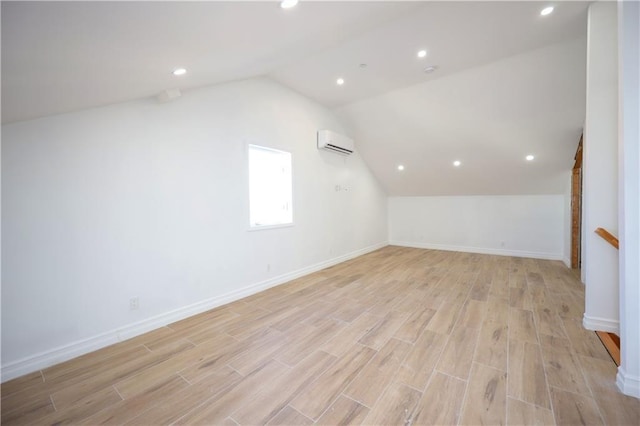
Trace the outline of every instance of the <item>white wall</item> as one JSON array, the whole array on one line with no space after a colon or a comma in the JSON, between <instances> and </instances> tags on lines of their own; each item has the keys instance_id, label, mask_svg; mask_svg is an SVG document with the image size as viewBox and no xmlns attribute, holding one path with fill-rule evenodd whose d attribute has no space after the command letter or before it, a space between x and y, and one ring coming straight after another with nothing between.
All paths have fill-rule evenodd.
<instances>
[{"instance_id":1,"label":"white wall","mask_svg":"<svg viewBox=\"0 0 640 426\"><path fill-rule=\"evenodd\" d=\"M564 224L564 195L531 195L527 196L461 196L439 197L389 197L389 244L448 250L498 254L559 260L563 258Z\"/></svg>"},{"instance_id":2,"label":"white wall","mask_svg":"<svg viewBox=\"0 0 640 426\"><path fill-rule=\"evenodd\" d=\"M620 255L620 315L621 365L618 372L617 383L620 390L627 394L640 398L640 80L640 2L618 2L619 30L618 49L619 55L619 106L621 111L619 126L619 191Z\"/></svg>"},{"instance_id":3,"label":"white wall","mask_svg":"<svg viewBox=\"0 0 640 426\"><path fill-rule=\"evenodd\" d=\"M564 212L563 216L564 220L563 229L563 261L568 268L571 268L572 222L572 175L571 171L568 175L564 195Z\"/></svg>"},{"instance_id":4,"label":"white wall","mask_svg":"<svg viewBox=\"0 0 640 426\"><path fill-rule=\"evenodd\" d=\"M342 132L341 125L328 110L269 80L255 79L186 92L179 100L161 105L150 99L8 125L2 128L2 265L2 346L3 380L117 341L256 291L387 243L386 196L357 153L347 158L316 150L316 130L325 128ZM292 151L293 157L294 191L294 227L249 232L246 142ZM129 298L139 297L140 310L129 311Z\"/></svg>"},{"instance_id":5,"label":"white wall","mask_svg":"<svg viewBox=\"0 0 640 426\"><path fill-rule=\"evenodd\" d=\"M617 140L618 136L617 25L617 11L615 2L597 2L589 6L588 29L587 77L587 102L584 141L583 174L583 237L582 263L586 288L584 326L589 329L619 333L618 288L618 251L593 232L600 226L618 236L618 157Z\"/></svg>"},{"instance_id":6,"label":"white wall","mask_svg":"<svg viewBox=\"0 0 640 426\"><path fill-rule=\"evenodd\" d=\"M2 223L2 163L2 137L0 137L0 223ZM0 262L0 308L2 305L2 290L1 292L2 284L2 262ZM2 226L0 226L0 260L2 257L2 243L1 245L2 237ZM2 345L2 328L0 325L0 359L1 361Z\"/></svg>"}]
</instances>

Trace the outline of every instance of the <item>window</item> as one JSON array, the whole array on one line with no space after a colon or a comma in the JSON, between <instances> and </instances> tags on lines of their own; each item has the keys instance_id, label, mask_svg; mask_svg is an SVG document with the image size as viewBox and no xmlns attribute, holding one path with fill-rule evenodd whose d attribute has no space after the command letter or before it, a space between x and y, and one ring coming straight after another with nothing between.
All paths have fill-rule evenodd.
<instances>
[{"instance_id":1,"label":"window","mask_svg":"<svg viewBox=\"0 0 640 426\"><path fill-rule=\"evenodd\" d=\"M248 156L249 170L250 220L251 228L265 227L290 224L293 222L292 205L292 162L290 153L249 144Z\"/></svg>"}]
</instances>

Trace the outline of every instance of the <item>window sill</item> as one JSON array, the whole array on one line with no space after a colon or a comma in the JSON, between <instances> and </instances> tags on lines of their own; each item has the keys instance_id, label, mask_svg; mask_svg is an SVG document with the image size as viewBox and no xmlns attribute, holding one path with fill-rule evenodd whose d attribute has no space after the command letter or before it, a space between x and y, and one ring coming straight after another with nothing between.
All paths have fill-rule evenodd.
<instances>
[{"instance_id":1,"label":"window sill","mask_svg":"<svg viewBox=\"0 0 640 426\"><path fill-rule=\"evenodd\" d=\"M248 228L248 231L252 232L254 231L258 231L274 229L283 228L293 227L295 223L291 222L293 223L279 224L273 225L255 226Z\"/></svg>"}]
</instances>

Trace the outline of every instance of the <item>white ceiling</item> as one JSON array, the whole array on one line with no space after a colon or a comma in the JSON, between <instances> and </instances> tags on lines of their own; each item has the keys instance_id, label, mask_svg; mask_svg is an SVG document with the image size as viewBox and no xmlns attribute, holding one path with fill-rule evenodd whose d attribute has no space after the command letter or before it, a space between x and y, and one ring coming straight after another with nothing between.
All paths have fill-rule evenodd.
<instances>
[{"instance_id":1,"label":"white ceiling","mask_svg":"<svg viewBox=\"0 0 640 426\"><path fill-rule=\"evenodd\" d=\"M7 123L151 96L169 88L187 89L255 76L267 76L333 109L342 117L363 156L390 195L561 193L564 188L564 174L569 170L584 118L586 2L557 2L553 15L539 17L542 2L302 2L292 10L282 10L276 2L2 2L2 122ZM190 71L183 77L171 76L171 69L185 67ZM418 60L415 52L423 48L429 51L427 58ZM436 65L440 68L430 75L423 72L426 65ZM521 157L534 152L536 161L525 164ZM451 160L461 158L463 166L453 170ZM335 84L336 77L343 77L347 83L340 87ZM399 162L408 166L402 174L395 169Z\"/></svg>"},{"instance_id":2,"label":"white ceiling","mask_svg":"<svg viewBox=\"0 0 640 426\"><path fill-rule=\"evenodd\" d=\"M389 194L396 195L546 194L563 193L573 161L585 115L585 84L586 39L582 38L529 52L347 105L337 110L338 116L351 126L350 133L357 142L358 148ZM459 168L452 165L455 159L463 162ZM531 162L524 160L530 153L536 159ZM403 172L396 170L399 164L406 166Z\"/></svg>"},{"instance_id":3,"label":"white ceiling","mask_svg":"<svg viewBox=\"0 0 640 426\"><path fill-rule=\"evenodd\" d=\"M319 2L303 3L291 10L282 10L276 2L8 2L2 1L2 118L5 123L156 95L163 90L176 87L186 89L266 74L289 63L295 63L311 54L335 46L387 21L419 7L420 3L380 2ZM188 74L179 78L170 74L177 67L188 68Z\"/></svg>"},{"instance_id":4,"label":"white ceiling","mask_svg":"<svg viewBox=\"0 0 640 426\"><path fill-rule=\"evenodd\" d=\"M342 105L391 90L420 83L529 50L586 34L586 4L582 2L562 3L550 16L542 17L538 14L544 4L536 2L470 2L450 2L423 2L420 7L331 48L316 52L310 52L305 58L275 70L270 75L282 83L328 106ZM434 64L440 68L431 75L423 73L424 67ZM422 49L428 50L428 57L418 61L415 53ZM336 77L343 77L346 82L341 88L335 85ZM360 63L367 63L367 68L359 68Z\"/></svg>"}]
</instances>

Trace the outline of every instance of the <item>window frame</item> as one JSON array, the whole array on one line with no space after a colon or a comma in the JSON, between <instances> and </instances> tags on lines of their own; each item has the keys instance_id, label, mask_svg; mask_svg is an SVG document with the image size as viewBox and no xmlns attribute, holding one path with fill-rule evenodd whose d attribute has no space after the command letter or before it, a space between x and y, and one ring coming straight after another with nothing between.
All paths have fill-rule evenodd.
<instances>
[{"instance_id":1,"label":"window frame","mask_svg":"<svg viewBox=\"0 0 640 426\"><path fill-rule=\"evenodd\" d=\"M294 156L292 152L263 145L257 143L252 141L246 142L246 154L247 188L247 201L248 199L247 220L248 226L247 230L250 232L275 229L292 227L295 225L294 192L294 169L293 171ZM250 151L252 147L254 147L262 150L289 154L291 165L291 201L290 205L291 211L291 222L278 224L266 225L253 225L251 222L251 174L249 156L250 158Z\"/></svg>"}]
</instances>

